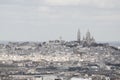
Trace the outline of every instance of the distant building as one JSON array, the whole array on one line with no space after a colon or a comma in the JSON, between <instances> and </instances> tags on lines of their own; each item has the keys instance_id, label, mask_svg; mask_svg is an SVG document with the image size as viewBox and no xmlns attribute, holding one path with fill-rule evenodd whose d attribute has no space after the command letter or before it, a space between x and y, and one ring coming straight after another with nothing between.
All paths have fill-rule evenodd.
<instances>
[{"instance_id":1,"label":"distant building","mask_svg":"<svg viewBox=\"0 0 120 80\"><path fill-rule=\"evenodd\" d=\"M77 36L77 42L80 43L81 41L80 29L78 29Z\"/></svg>"},{"instance_id":2,"label":"distant building","mask_svg":"<svg viewBox=\"0 0 120 80\"><path fill-rule=\"evenodd\" d=\"M83 45L87 46L88 45L92 45L90 44L95 43L95 40L93 36L91 36L91 34L89 30L87 32L85 36L83 36L83 40L81 40L81 36L80 31L78 28L77 37L77 42L79 43L83 43Z\"/></svg>"},{"instance_id":3,"label":"distant building","mask_svg":"<svg viewBox=\"0 0 120 80\"><path fill-rule=\"evenodd\" d=\"M86 32L86 37L84 41L89 45L95 42L95 40L93 36L92 38L90 31L89 33L89 29L87 33Z\"/></svg>"}]
</instances>

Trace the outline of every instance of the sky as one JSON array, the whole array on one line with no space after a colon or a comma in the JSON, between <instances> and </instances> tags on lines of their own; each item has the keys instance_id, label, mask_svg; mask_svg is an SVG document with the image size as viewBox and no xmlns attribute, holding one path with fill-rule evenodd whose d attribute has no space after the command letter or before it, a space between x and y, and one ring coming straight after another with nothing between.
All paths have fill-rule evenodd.
<instances>
[{"instance_id":1,"label":"sky","mask_svg":"<svg viewBox=\"0 0 120 80\"><path fill-rule=\"evenodd\" d=\"M85 35L88 30L90 31L92 36L97 40L95 41L120 41L120 0L0 0L0 40L3 41L42 41L55 40L60 38L61 36L63 40L76 40L78 28L81 32L81 36Z\"/></svg>"}]
</instances>

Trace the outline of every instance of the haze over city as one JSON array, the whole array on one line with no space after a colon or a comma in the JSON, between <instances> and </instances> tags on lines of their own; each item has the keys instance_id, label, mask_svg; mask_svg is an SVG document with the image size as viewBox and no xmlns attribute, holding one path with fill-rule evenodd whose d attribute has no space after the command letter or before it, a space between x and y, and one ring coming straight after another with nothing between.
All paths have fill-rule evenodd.
<instances>
[{"instance_id":1,"label":"haze over city","mask_svg":"<svg viewBox=\"0 0 120 80\"><path fill-rule=\"evenodd\" d=\"M77 30L80 29L81 35L85 35L88 29L94 37L95 37L96 41L120 41L120 36L119 38L120 30L120 22L119 24L120 18L120 1L118 0L70 0L0 0L0 40L7 41L42 41L59 39L60 36L62 36L62 39L67 40L76 40L76 38Z\"/></svg>"}]
</instances>

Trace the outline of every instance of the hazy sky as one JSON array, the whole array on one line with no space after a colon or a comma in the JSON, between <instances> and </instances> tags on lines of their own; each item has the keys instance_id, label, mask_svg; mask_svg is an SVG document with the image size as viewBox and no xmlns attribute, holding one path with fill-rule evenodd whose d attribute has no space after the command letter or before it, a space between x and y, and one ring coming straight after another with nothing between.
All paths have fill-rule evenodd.
<instances>
[{"instance_id":1,"label":"hazy sky","mask_svg":"<svg viewBox=\"0 0 120 80\"><path fill-rule=\"evenodd\" d=\"M59 39L60 35L65 40L75 40L78 28L81 30L81 36L85 35L86 31L89 29L97 41L120 41L120 0L0 0L0 40L15 41L42 41Z\"/></svg>"}]
</instances>

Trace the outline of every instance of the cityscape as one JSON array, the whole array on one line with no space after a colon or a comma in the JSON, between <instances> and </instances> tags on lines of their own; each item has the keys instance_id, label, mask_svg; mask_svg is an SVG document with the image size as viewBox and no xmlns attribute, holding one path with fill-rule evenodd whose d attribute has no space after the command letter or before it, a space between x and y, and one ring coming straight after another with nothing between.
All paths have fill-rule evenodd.
<instances>
[{"instance_id":1,"label":"cityscape","mask_svg":"<svg viewBox=\"0 0 120 80\"><path fill-rule=\"evenodd\" d=\"M0 0L0 80L120 80L120 0Z\"/></svg>"},{"instance_id":2,"label":"cityscape","mask_svg":"<svg viewBox=\"0 0 120 80\"><path fill-rule=\"evenodd\" d=\"M76 36L77 40L70 41L62 40L62 37L58 40L51 40L43 42L14 42L0 43L0 80L120 80L120 48L118 47L112 46L108 43L102 43L96 42L95 38L91 34L89 30L87 31L85 36L81 35L79 28Z\"/></svg>"}]
</instances>

